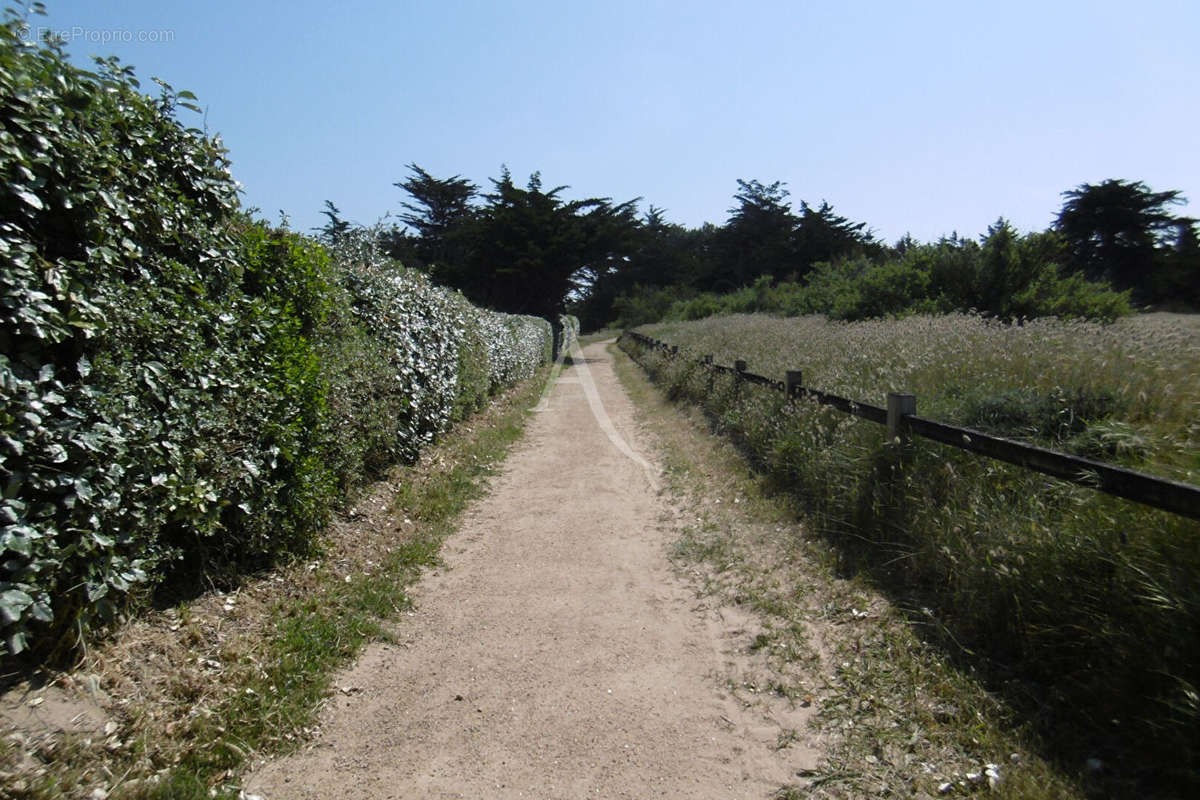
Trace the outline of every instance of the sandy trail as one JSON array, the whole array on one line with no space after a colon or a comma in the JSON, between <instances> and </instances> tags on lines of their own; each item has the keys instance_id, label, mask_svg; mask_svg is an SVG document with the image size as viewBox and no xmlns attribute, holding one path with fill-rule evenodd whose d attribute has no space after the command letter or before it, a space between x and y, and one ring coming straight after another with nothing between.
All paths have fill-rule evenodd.
<instances>
[{"instance_id":1,"label":"sandy trail","mask_svg":"<svg viewBox=\"0 0 1200 800\"><path fill-rule=\"evenodd\" d=\"M402 645L373 645L350 671L339 676L316 741L305 750L262 767L250 777L246 790L272 800L292 798L685 798L766 798L817 757L797 745L779 751L774 746L783 727L804 730L804 717L742 704L721 685L744 648L746 623L735 611L705 608L667 560L676 515L655 488L655 456L639 441L630 401L619 384L603 344L585 349L585 361L565 370L485 499L477 504L442 550L447 569L426 576L414 590L416 610L398 624Z\"/></svg>"}]
</instances>

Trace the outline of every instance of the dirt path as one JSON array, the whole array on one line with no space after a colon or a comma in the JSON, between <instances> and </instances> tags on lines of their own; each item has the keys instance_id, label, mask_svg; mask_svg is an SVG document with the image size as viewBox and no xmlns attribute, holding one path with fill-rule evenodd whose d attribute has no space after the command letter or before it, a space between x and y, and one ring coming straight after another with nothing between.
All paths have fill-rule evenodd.
<instances>
[{"instance_id":1,"label":"dirt path","mask_svg":"<svg viewBox=\"0 0 1200 800\"><path fill-rule=\"evenodd\" d=\"M804 730L804 711L744 705L722 685L745 650L748 621L732 610L705 608L667 560L676 515L658 491L653 455L639 439L630 402L615 377L604 344L586 348L585 362L565 370L494 485L442 549L447 569L426 577L415 590L416 610L399 624L400 645L373 645L353 669L339 677L317 740L303 751L261 767L249 780L246 791L273 800L292 798L696 798L766 798L818 755L798 745L775 748L781 729Z\"/></svg>"}]
</instances>

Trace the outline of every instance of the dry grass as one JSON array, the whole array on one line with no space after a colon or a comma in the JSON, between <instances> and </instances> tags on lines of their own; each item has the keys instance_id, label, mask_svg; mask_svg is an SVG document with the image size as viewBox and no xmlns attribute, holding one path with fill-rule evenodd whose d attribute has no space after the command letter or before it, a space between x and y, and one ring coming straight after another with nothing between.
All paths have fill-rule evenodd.
<instances>
[{"instance_id":1,"label":"dry grass","mask_svg":"<svg viewBox=\"0 0 1200 800\"><path fill-rule=\"evenodd\" d=\"M729 442L712 436L700 411L669 404L630 361L618 356L616 366L660 452L670 490L687 525L673 552L677 566L694 580L698 590L755 614L762 628L751 646L763 654L760 674L738 676L728 688L749 704L765 692L785 696L800 707L813 707L812 728L781 737L779 747L816 736L827 753L823 761L799 772L793 784L780 788L780 798L939 797L978 794L1002 798L1067 798L1084 796L1074 781L1037 755L1028 730L1022 729L1002 703L915 634L907 616L864 580L837 575L838 555L797 521L787 501L775 496Z\"/></svg>"},{"instance_id":2,"label":"dry grass","mask_svg":"<svg viewBox=\"0 0 1200 800\"><path fill-rule=\"evenodd\" d=\"M877 426L807 402L789 403L778 394L740 385L686 362L647 352L642 361L671 397L699 404L712 425L738 445L775 491L795 505L811 529L835 547L840 574L871 580L948 657L975 671L1039 733L1050 753L1072 774L1093 763L1097 797L1189 796L1200 784L1200 524L928 442L916 441L901 463ZM745 316L650 328L649 332L696 355L712 352L720 363L746 357L752 371L779 376L785 368L803 367L807 385L878 404L888 389L915 390L922 415L992 426L1007 434L1047 439L1064 448L1101 448L1104 456L1193 482L1199 468L1200 328L1189 320L1154 315L1107 327L1048 320L1013 328L958 315L851 324Z\"/></svg>"},{"instance_id":3,"label":"dry grass","mask_svg":"<svg viewBox=\"0 0 1200 800\"><path fill-rule=\"evenodd\" d=\"M642 333L677 344L692 354L713 354L719 363L731 364L736 357L748 360L748 370L782 380L787 369L802 369L806 386L882 406L889 390L917 393L920 413L954 423L967 422L968 403L980 389L991 395L1018 393L1049 395L1063 389L1113 397L1115 411L1110 420L1125 424L1146 440L1148 451L1143 468L1180 480L1200 483L1200 315L1144 314L1108 325L1044 318L1013 326L969 315L923 316L852 323L832 322L823 317L779 318L758 314L711 318L691 323L668 323L641 328Z\"/></svg>"}]
</instances>

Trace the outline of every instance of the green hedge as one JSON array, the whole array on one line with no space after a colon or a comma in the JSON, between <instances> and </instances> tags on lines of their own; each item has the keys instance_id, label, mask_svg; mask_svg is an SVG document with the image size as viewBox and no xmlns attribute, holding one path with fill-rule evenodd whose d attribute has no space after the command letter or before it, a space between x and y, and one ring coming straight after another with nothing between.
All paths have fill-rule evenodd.
<instances>
[{"instance_id":1,"label":"green hedge","mask_svg":"<svg viewBox=\"0 0 1200 800\"><path fill-rule=\"evenodd\" d=\"M108 60L91 73L69 65L60 46L22 43L18 21L10 16L0 32L0 334L0 655L52 660L70 655L89 630L114 619L133 595L265 564L285 552L304 552L351 487L399 459L410 459L452 422L478 407L499 387L529 376L548 358L553 336L546 320L489 313L379 255L369 231L355 232L332 252L306 237L251 221L241 210L221 142L180 124L175 115L192 97L162 84L157 100L143 94L130 69Z\"/></svg>"}]
</instances>

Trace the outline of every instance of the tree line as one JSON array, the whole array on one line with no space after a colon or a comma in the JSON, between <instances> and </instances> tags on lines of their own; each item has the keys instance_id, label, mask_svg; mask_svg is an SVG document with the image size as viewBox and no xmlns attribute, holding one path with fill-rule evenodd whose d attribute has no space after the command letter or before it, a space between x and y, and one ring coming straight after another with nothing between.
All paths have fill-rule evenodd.
<instances>
[{"instance_id":1,"label":"tree line","mask_svg":"<svg viewBox=\"0 0 1200 800\"><path fill-rule=\"evenodd\" d=\"M900 313L969 310L1006 317L1055 315L1112 319L1133 306L1200 308L1200 240L1196 219L1172 213L1186 201L1179 191L1154 191L1141 181L1111 179L1066 190L1061 209L1049 229L1021 235L1002 217L976 240L953 235L925 244L907 236L892 244L881 242L865 223L844 218L828 202L792 204L785 183L739 179L726 223L693 228L669 222L661 207L638 212L639 198L617 203L609 198L563 199L567 186L545 187L536 171L522 187L504 167L488 192L459 175L441 179L410 163L407 176L393 185L404 192L398 223L376 228L382 246L392 257L429 274L437 282L460 290L473 302L500 310L550 317L567 310L579 316L585 329L743 310L824 314L849 319ZM333 242L353 227L328 200L319 236Z\"/></svg>"}]
</instances>

